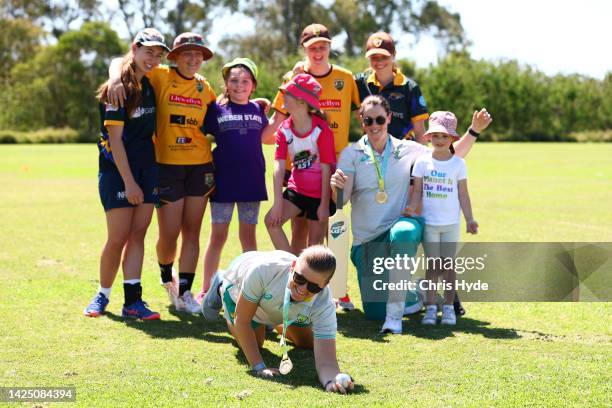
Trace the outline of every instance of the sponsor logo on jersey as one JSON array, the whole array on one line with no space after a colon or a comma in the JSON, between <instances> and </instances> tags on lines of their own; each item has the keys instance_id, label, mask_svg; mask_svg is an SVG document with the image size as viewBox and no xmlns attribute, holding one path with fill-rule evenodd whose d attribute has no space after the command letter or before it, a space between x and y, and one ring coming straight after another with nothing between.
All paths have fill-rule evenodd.
<instances>
[{"instance_id":1,"label":"sponsor logo on jersey","mask_svg":"<svg viewBox=\"0 0 612 408\"><path fill-rule=\"evenodd\" d=\"M295 323L301 324L305 324L309 321L309 317L300 313L299 312L296 318Z\"/></svg>"},{"instance_id":2,"label":"sponsor logo on jersey","mask_svg":"<svg viewBox=\"0 0 612 408\"><path fill-rule=\"evenodd\" d=\"M391 92L388 99L391 101L393 101L401 99L405 97L405 95L401 93L397 92Z\"/></svg>"},{"instance_id":3,"label":"sponsor logo on jersey","mask_svg":"<svg viewBox=\"0 0 612 408\"><path fill-rule=\"evenodd\" d=\"M341 91L344 87L344 80L338 79L334 81L334 87L339 91Z\"/></svg>"},{"instance_id":4,"label":"sponsor logo on jersey","mask_svg":"<svg viewBox=\"0 0 612 408\"><path fill-rule=\"evenodd\" d=\"M197 83L196 87L198 91L198 92L202 92L203 90L203 84L199 81L197 81Z\"/></svg>"},{"instance_id":5,"label":"sponsor logo on jersey","mask_svg":"<svg viewBox=\"0 0 612 408\"><path fill-rule=\"evenodd\" d=\"M170 118L170 124L175 124L184 126L185 125L189 125L198 126L198 120L194 118L189 118L183 115L172 115L171 113Z\"/></svg>"},{"instance_id":6,"label":"sponsor logo on jersey","mask_svg":"<svg viewBox=\"0 0 612 408\"><path fill-rule=\"evenodd\" d=\"M205 185L210 187L214 185L214 175L211 173L206 173L205 176Z\"/></svg>"},{"instance_id":7,"label":"sponsor logo on jersey","mask_svg":"<svg viewBox=\"0 0 612 408\"><path fill-rule=\"evenodd\" d=\"M171 103L181 104L184 105L190 105L195 106L202 107L202 100L198 98L194 98L186 97L180 95L170 94L169 99Z\"/></svg>"},{"instance_id":8,"label":"sponsor logo on jersey","mask_svg":"<svg viewBox=\"0 0 612 408\"><path fill-rule=\"evenodd\" d=\"M105 109L106 112L118 111L119 109L119 108L111 104L106 104Z\"/></svg>"},{"instance_id":9,"label":"sponsor logo on jersey","mask_svg":"<svg viewBox=\"0 0 612 408\"><path fill-rule=\"evenodd\" d=\"M176 140L176 144L187 144L191 143L192 139L193 138L185 137L177 137Z\"/></svg>"},{"instance_id":10,"label":"sponsor logo on jersey","mask_svg":"<svg viewBox=\"0 0 612 408\"><path fill-rule=\"evenodd\" d=\"M342 104L340 99L324 99L320 101L321 108L324 109L341 109Z\"/></svg>"},{"instance_id":11,"label":"sponsor logo on jersey","mask_svg":"<svg viewBox=\"0 0 612 408\"><path fill-rule=\"evenodd\" d=\"M155 107L137 107L131 117L132 118L138 118L145 115L150 114L155 114Z\"/></svg>"},{"instance_id":12,"label":"sponsor logo on jersey","mask_svg":"<svg viewBox=\"0 0 612 408\"><path fill-rule=\"evenodd\" d=\"M339 124L338 123L334 121L329 124L329 127L332 129L337 129L339 128Z\"/></svg>"},{"instance_id":13,"label":"sponsor logo on jersey","mask_svg":"<svg viewBox=\"0 0 612 408\"><path fill-rule=\"evenodd\" d=\"M419 103L422 107L426 107L426 103L425 99L423 95L422 94L419 98Z\"/></svg>"}]
</instances>

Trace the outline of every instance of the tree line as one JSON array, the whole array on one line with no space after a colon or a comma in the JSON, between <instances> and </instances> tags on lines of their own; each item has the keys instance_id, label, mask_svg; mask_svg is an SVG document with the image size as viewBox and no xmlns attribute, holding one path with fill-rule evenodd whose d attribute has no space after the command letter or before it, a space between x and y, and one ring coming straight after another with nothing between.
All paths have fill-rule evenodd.
<instances>
[{"instance_id":1,"label":"tree line","mask_svg":"<svg viewBox=\"0 0 612 408\"><path fill-rule=\"evenodd\" d=\"M492 62L474 60L469 53L469 41L465 36L459 16L430 0L338 0L322 2L302 0L248 1L233 0L179 1L170 9L167 3L154 0L118 0L118 8L112 12L104 9L98 0L0 0L0 62L4 68L0 73L0 141L14 141L13 133L38 131L40 141L61 141L57 128L65 128L66 140L92 141L97 139L99 124L98 110L94 95L97 88L107 77L107 68L111 59L127 51L128 43L120 38L115 30L117 22L125 24L131 36L136 27L153 26L163 29L169 44L176 33L190 30L205 32L211 21L227 10L248 16L256 22L257 32L223 38L216 56L201 69L218 93L222 91L221 68L223 62L236 56L250 56L260 67L257 95L273 99L282 76L299 58L299 35L303 27L315 20L324 23L335 33L342 33L341 50L332 54L332 61L358 73L368 67L363 55L363 44L371 31L396 29L395 35L432 33L438 40L443 53L437 64L418 70L412 60L397 60L403 72L419 83L430 109L455 111L464 128L476 107L486 106L496 119L488 138L496 140L572 140L576 132L593 132L609 139L612 122L612 71L602 80L576 75L550 76L512 60ZM350 133L353 139L359 137L359 127L355 122ZM44 128L54 128L52 136L45 136Z\"/></svg>"}]
</instances>

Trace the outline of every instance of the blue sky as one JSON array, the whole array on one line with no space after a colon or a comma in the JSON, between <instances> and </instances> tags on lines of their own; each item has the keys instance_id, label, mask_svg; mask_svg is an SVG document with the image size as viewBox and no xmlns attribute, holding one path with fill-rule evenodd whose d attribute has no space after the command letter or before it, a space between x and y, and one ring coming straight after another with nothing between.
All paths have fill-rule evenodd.
<instances>
[{"instance_id":1,"label":"blue sky","mask_svg":"<svg viewBox=\"0 0 612 408\"><path fill-rule=\"evenodd\" d=\"M612 0L584 0L578 1L554 0L439 0L440 4L461 15L463 26L473 44L470 49L472 56L488 60L515 59L522 63L531 65L550 75L558 73L578 73L602 79L608 71L612 71ZM415 59L420 67L436 62L439 50L433 38L422 36L418 41L410 36L398 37L398 56ZM214 50L223 30L229 34L254 25L237 16L227 16L216 21L209 39ZM237 31L231 31L231 27L235 27Z\"/></svg>"}]
</instances>

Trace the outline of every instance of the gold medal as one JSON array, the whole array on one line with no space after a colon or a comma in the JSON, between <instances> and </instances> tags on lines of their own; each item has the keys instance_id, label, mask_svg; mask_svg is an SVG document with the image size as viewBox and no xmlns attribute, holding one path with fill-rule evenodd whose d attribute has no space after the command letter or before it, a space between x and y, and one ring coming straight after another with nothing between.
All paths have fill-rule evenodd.
<instances>
[{"instance_id":1,"label":"gold medal","mask_svg":"<svg viewBox=\"0 0 612 408\"><path fill-rule=\"evenodd\" d=\"M288 357L287 355L284 355L279 366L279 371L282 375L286 375L290 373L293 367L293 365L291 361Z\"/></svg>"},{"instance_id":2,"label":"gold medal","mask_svg":"<svg viewBox=\"0 0 612 408\"><path fill-rule=\"evenodd\" d=\"M387 193L384 191L377 191L375 198L376 202L380 204L384 204L387 201L388 197Z\"/></svg>"}]
</instances>

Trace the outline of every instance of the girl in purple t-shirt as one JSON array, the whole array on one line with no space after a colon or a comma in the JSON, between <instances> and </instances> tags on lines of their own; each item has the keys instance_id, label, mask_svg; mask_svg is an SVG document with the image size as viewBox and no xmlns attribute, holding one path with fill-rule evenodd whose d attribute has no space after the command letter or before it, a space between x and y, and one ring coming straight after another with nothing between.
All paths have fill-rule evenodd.
<instances>
[{"instance_id":1,"label":"girl in purple t-shirt","mask_svg":"<svg viewBox=\"0 0 612 408\"><path fill-rule=\"evenodd\" d=\"M234 207L238 207L239 227L239 236L243 252L256 250L256 225L258 221L260 202L267 199L265 180L265 163L261 143L273 144L276 126L269 124L263 107L249 99L256 88L258 70L254 62L247 58L237 58L223 66L222 73L225 83L225 94L207 110L203 128L205 133L214 135L217 145L213 152L216 189L211 198L211 232L204 260L204 277L202 290L198 297L199 301L209 288L211 278L219 266L221 253L227 238Z\"/></svg>"}]
</instances>

